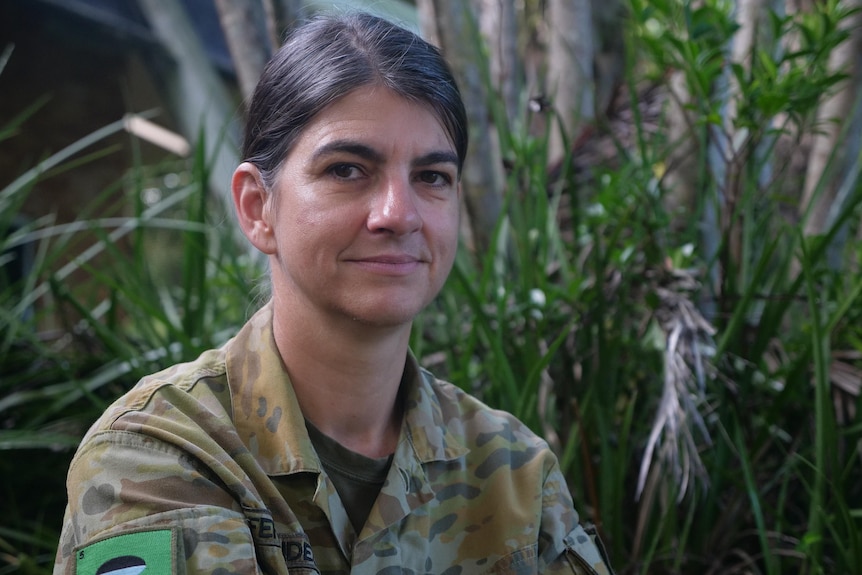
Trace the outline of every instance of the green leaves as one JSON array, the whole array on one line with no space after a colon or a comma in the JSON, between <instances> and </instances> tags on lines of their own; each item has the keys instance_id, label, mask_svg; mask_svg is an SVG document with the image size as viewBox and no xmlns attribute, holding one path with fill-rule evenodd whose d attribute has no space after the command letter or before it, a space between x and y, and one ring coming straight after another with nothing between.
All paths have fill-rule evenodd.
<instances>
[{"instance_id":1,"label":"green leaves","mask_svg":"<svg viewBox=\"0 0 862 575\"><path fill-rule=\"evenodd\" d=\"M27 245L33 256L22 277L0 281L0 444L0 473L5 478L0 497L4 502L5 543L10 549L1 555L0 572L28 569L32 573L50 572L65 501L63 482L72 452L83 434L109 403L144 375L196 356L202 351L221 344L242 325L250 308L254 282L265 273L243 245L237 245L232 227L218 224L228 218L223 206L214 204L207 189L208 163L200 152L190 161L172 161L150 166L134 165L125 180L94 197L94 206L82 206L78 222L56 224L48 217L13 226L13 216L36 182L60 170L73 169L99 154L84 154L123 127L120 121L98 130L24 172L0 192L0 256L13 263L20 255L13 249ZM129 197L127 212L117 216L91 217L103 195L120 204ZM27 505L14 504L28 488L43 494ZM45 331L43 325L61 325L58 332ZM36 457L46 464L28 464Z\"/></svg>"},{"instance_id":2,"label":"green leaves","mask_svg":"<svg viewBox=\"0 0 862 575\"><path fill-rule=\"evenodd\" d=\"M633 572L734 573L858 572L862 491L859 484L862 399L835 383L861 380L862 343L862 285L858 236L862 187L847 184L841 209L821 236L805 236L795 216L799 182L777 153L814 124L819 107L846 76L830 67L830 56L847 38L845 20L853 13L834 1L818 3L813 12L786 15L764 12L755 25L752 51L732 61L731 46L742 31L731 2L632 1L629 6L630 87L645 81L662 83L678 72L690 97L676 103L689 114L690 137L679 156L696 170L695 203L681 218L673 212L674 145L664 124L650 125L633 109L635 142L619 148L613 165L578 166L565 161L556 180L548 176L543 135L509 130L500 144L508 161L507 203L491 251L462 255L442 295L417 324L414 344L435 371L497 406L514 412L557 448L579 510L602 526L616 568ZM635 500L639 469L646 469L641 497ZM698 325L683 338L673 327ZM843 428L834 416L839 405L844 418ZM699 459L703 475L691 473Z\"/></svg>"}]
</instances>

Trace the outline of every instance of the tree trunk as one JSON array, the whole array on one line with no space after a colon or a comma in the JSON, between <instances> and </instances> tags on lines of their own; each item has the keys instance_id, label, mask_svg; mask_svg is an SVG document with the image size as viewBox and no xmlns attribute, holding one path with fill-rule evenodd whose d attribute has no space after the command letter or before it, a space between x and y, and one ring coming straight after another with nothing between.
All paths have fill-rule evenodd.
<instances>
[{"instance_id":1,"label":"tree trunk","mask_svg":"<svg viewBox=\"0 0 862 575\"><path fill-rule=\"evenodd\" d=\"M593 19L594 66L593 66L595 93L595 113L599 121L603 120L611 109L618 90L623 83L625 70L625 44L623 35L625 11L621 0L591 0L591 8Z\"/></svg>"},{"instance_id":2,"label":"tree trunk","mask_svg":"<svg viewBox=\"0 0 862 575\"><path fill-rule=\"evenodd\" d=\"M818 110L817 125L805 179L800 209L803 214L810 209L804 228L804 234L811 235L825 233L835 219L829 217L830 211L836 201L838 192L859 156L859 124L858 113L854 115L854 109L859 109L862 83L862 65L858 56L862 50L862 20L858 11L843 21L840 25L851 32L851 37L835 49L830 56L830 65L833 70L847 72L848 78L841 83L835 93L825 99ZM848 8L862 10L862 0L845 0L841 3Z\"/></svg>"},{"instance_id":3,"label":"tree trunk","mask_svg":"<svg viewBox=\"0 0 862 575\"><path fill-rule=\"evenodd\" d=\"M691 105L691 97L683 71L675 70L669 74L667 82L668 98L666 109L667 136L669 144L663 181L665 192L663 198L664 206L671 218L671 226L676 232L685 229L690 223L691 214L696 210L697 198L700 143L696 133L696 119ZM718 231L717 226L707 228L716 234ZM721 240L716 240L713 244L718 245Z\"/></svg>"},{"instance_id":4,"label":"tree trunk","mask_svg":"<svg viewBox=\"0 0 862 575\"><path fill-rule=\"evenodd\" d=\"M274 29L272 25L267 26L268 19L263 6L260 2L243 0L215 0L221 24L237 76L241 94L246 102L250 101L251 97L265 65L273 53L271 39Z\"/></svg>"},{"instance_id":5,"label":"tree trunk","mask_svg":"<svg viewBox=\"0 0 862 575\"><path fill-rule=\"evenodd\" d=\"M753 146L757 144L756 134L751 134L747 128L737 129L738 110L737 105L742 96L742 90L729 65L725 66L723 73L712 90L720 99L721 124L710 125L707 149L707 159L709 170L715 182L715 198L704 198L704 219L703 223L704 243L709 249L704 255L707 260L717 262L721 269L714 267L710 270L711 278L716 279L714 288L717 292L724 289L732 270L745 269L742 261L745 238L745 226L753 223L745 220L745 214L754 195L745 191L745 172L747 163L757 158L758 151ZM734 8L734 18L740 27L728 41L726 51L730 56L730 61L745 70L751 69L751 58L757 42L769 41L763 24L768 12L768 0L736 0ZM723 243L720 248L716 244L715 228L719 230ZM720 253L713 253L713 249L720 249Z\"/></svg>"},{"instance_id":6,"label":"tree trunk","mask_svg":"<svg viewBox=\"0 0 862 575\"><path fill-rule=\"evenodd\" d=\"M552 126L548 161L550 165L559 162L567 152L569 146L583 124L591 122L595 118L594 83L593 67L594 61L594 45L592 29L592 12L589 0L548 0L548 10L547 27L549 31L548 48L548 72L546 80L546 92L558 117L557 122Z\"/></svg>"},{"instance_id":7,"label":"tree trunk","mask_svg":"<svg viewBox=\"0 0 862 575\"><path fill-rule=\"evenodd\" d=\"M479 0L480 31L488 49L490 75L493 86L497 91L505 109L505 114L510 127L519 118L519 103L523 86L523 73L521 60L518 55L518 26L514 0Z\"/></svg>"},{"instance_id":8,"label":"tree trunk","mask_svg":"<svg viewBox=\"0 0 862 575\"><path fill-rule=\"evenodd\" d=\"M204 146L206 157L211 160L209 184L227 207L232 205L229 188L230 177L238 161L237 152L240 132L231 121L236 107L223 83L211 64L179 0L140 0L139 4L151 27L172 59L171 66L165 70L159 70L157 75L165 78L163 85L174 114L182 132L189 141Z\"/></svg>"},{"instance_id":9,"label":"tree trunk","mask_svg":"<svg viewBox=\"0 0 862 575\"><path fill-rule=\"evenodd\" d=\"M496 138L489 136L492 132L485 88L483 84L479 59L481 55L476 51L478 29L471 4L460 0L418 0L419 15L426 17L433 12L435 19L433 25L426 21L421 23L421 28L426 37L437 37L442 52L446 57L459 84L466 110L472 136L462 176L462 183L466 210L469 218L471 237L466 238L468 246L481 253L490 246L492 235L501 212L503 179L499 145Z\"/></svg>"},{"instance_id":10,"label":"tree trunk","mask_svg":"<svg viewBox=\"0 0 862 575\"><path fill-rule=\"evenodd\" d=\"M741 98L741 89L735 77L730 76L728 83L730 88L722 124L725 132L722 140L720 161L723 165L720 172L723 177L718 181L722 194L720 226L726 237L728 253L726 260L737 266L741 263L744 221L740 214L744 191L741 184L744 165L742 158L754 156L747 148L750 143L746 133L737 132L734 126L737 118L737 103ZM746 70L751 70L751 58L754 51L760 23L767 13L767 0L737 0L736 11L736 20L740 26L731 43L731 61L742 66Z\"/></svg>"},{"instance_id":11,"label":"tree trunk","mask_svg":"<svg viewBox=\"0 0 862 575\"><path fill-rule=\"evenodd\" d=\"M434 0L416 0L417 14L419 22L420 32L421 36L428 42L442 49L437 29L437 19Z\"/></svg>"}]
</instances>

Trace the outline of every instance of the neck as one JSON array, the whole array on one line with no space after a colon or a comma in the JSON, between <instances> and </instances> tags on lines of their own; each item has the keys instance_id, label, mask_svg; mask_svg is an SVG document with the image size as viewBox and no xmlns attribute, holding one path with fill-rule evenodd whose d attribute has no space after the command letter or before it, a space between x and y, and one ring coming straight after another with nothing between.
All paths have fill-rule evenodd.
<instances>
[{"instance_id":1,"label":"neck","mask_svg":"<svg viewBox=\"0 0 862 575\"><path fill-rule=\"evenodd\" d=\"M407 354L410 325L384 328L362 325L354 321L327 321L317 317L305 317L296 311L304 308L281 301L275 297L273 314L273 335L280 354L290 376L302 413L317 428L349 449L370 457L383 457L394 451L400 433L401 415L399 391Z\"/></svg>"}]
</instances>

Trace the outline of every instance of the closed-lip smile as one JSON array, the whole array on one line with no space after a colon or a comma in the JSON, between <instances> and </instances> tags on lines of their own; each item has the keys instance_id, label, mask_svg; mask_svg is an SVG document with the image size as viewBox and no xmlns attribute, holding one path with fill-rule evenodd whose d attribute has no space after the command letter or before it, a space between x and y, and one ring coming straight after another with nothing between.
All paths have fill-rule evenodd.
<instances>
[{"instance_id":1,"label":"closed-lip smile","mask_svg":"<svg viewBox=\"0 0 862 575\"><path fill-rule=\"evenodd\" d=\"M367 270L384 275L401 276L410 274L425 262L419 257L408 254L381 254L348 259L348 261L358 265Z\"/></svg>"},{"instance_id":2,"label":"closed-lip smile","mask_svg":"<svg viewBox=\"0 0 862 575\"><path fill-rule=\"evenodd\" d=\"M420 258L406 254L381 254L383 255L368 256L360 258L357 261L371 262L389 264L399 264L412 263L421 261Z\"/></svg>"}]
</instances>

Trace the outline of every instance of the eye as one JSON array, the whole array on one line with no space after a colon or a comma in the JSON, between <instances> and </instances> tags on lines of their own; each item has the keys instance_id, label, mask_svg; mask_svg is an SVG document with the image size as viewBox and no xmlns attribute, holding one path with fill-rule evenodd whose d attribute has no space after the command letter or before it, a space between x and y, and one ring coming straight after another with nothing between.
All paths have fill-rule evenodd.
<instances>
[{"instance_id":1,"label":"eye","mask_svg":"<svg viewBox=\"0 0 862 575\"><path fill-rule=\"evenodd\" d=\"M339 163L331 166L327 169L327 172L336 178L344 180L354 179L360 177L362 173L359 167L353 164L345 163Z\"/></svg>"},{"instance_id":2,"label":"eye","mask_svg":"<svg viewBox=\"0 0 862 575\"><path fill-rule=\"evenodd\" d=\"M420 172L418 179L423 183L438 187L441 187L451 185L452 181L452 177L448 174L437 171L428 170Z\"/></svg>"}]
</instances>

